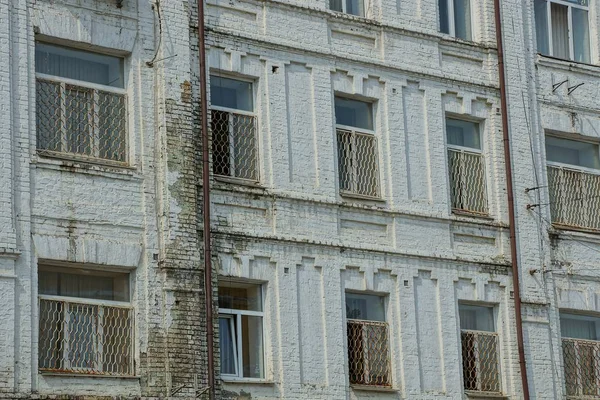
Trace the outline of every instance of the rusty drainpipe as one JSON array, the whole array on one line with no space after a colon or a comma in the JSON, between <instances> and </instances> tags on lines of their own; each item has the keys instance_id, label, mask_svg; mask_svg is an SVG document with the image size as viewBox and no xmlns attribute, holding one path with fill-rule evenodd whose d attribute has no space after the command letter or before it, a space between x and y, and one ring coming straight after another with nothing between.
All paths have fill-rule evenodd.
<instances>
[{"instance_id":1,"label":"rusty drainpipe","mask_svg":"<svg viewBox=\"0 0 600 400\"><path fill-rule=\"evenodd\" d=\"M522 384L524 400L530 399L524 348L524 340L522 322L521 297L520 290L516 235L515 214L515 209L512 166L512 159L510 149L510 143L508 125L508 114L506 84L503 45L500 0L494 0L498 62L499 82L501 98L502 123L504 150L504 156L507 186L509 221L512 272L514 297L515 314L520 372Z\"/></svg>"},{"instance_id":2,"label":"rusty drainpipe","mask_svg":"<svg viewBox=\"0 0 600 400\"><path fill-rule=\"evenodd\" d=\"M214 346L213 307L212 270L211 247L210 212L210 175L209 152L208 112L207 95L206 64L205 27L204 14L204 0L198 0L198 32L199 64L201 128L202 144L202 175L203 197L203 227L204 249L204 283L207 330L206 334L207 346L208 391L210 400L215 400Z\"/></svg>"}]
</instances>

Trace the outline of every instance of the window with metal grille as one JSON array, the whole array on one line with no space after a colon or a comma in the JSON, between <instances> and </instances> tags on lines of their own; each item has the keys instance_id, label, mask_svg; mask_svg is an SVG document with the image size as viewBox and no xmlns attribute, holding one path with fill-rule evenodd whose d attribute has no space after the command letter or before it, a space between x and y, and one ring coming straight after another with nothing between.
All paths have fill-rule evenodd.
<instances>
[{"instance_id":1,"label":"window with metal grille","mask_svg":"<svg viewBox=\"0 0 600 400\"><path fill-rule=\"evenodd\" d=\"M259 181L258 154L258 144L256 124L256 118L253 101L253 86L252 82L212 75L211 80L211 113L213 173L217 175L255 181Z\"/></svg>"},{"instance_id":2,"label":"window with metal grille","mask_svg":"<svg viewBox=\"0 0 600 400\"><path fill-rule=\"evenodd\" d=\"M336 124L338 155L338 169L340 190L341 194L348 194L376 198L380 197L378 158L378 147L374 129L372 103L343 98L336 96L335 101Z\"/></svg>"},{"instance_id":3,"label":"window with metal grille","mask_svg":"<svg viewBox=\"0 0 600 400\"><path fill-rule=\"evenodd\" d=\"M133 361L133 343L134 315L129 296L129 274L104 272L93 270L70 268L59 268L40 266L38 278L39 306L39 345L38 352L39 370L43 372L76 373L121 376L129 376L134 374Z\"/></svg>"},{"instance_id":4,"label":"window with metal grille","mask_svg":"<svg viewBox=\"0 0 600 400\"><path fill-rule=\"evenodd\" d=\"M365 0L329 0L329 4L331 10L364 17L365 15Z\"/></svg>"},{"instance_id":5,"label":"window with metal grille","mask_svg":"<svg viewBox=\"0 0 600 400\"><path fill-rule=\"evenodd\" d=\"M449 34L455 37L466 40L472 40L471 11L470 0L438 0L440 32Z\"/></svg>"},{"instance_id":6,"label":"window with metal grille","mask_svg":"<svg viewBox=\"0 0 600 400\"><path fill-rule=\"evenodd\" d=\"M263 320L264 315L263 304L262 286L258 285L232 281L222 278L219 284L219 328L221 372L222 377L239 378L265 378L264 363Z\"/></svg>"},{"instance_id":7,"label":"window with metal grille","mask_svg":"<svg viewBox=\"0 0 600 400\"><path fill-rule=\"evenodd\" d=\"M493 307L459 304L459 313L461 333L463 371L463 384L466 391L497 393L501 392L499 358L499 344L498 335L495 331Z\"/></svg>"},{"instance_id":8,"label":"window with metal grille","mask_svg":"<svg viewBox=\"0 0 600 400\"><path fill-rule=\"evenodd\" d=\"M596 398L600 397L600 318L590 316L561 313L560 320L562 341L564 372L567 398L580 399Z\"/></svg>"},{"instance_id":9,"label":"window with metal grille","mask_svg":"<svg viewBox=\"0 0 600 400\"><path fill-rule=\"evenodd\" d=\"M350 383L356 385L385 386L391 386L391 380L389 350L388 325L385 321L384 297L373 295L350 293L346 293L346 306L349 376Z\"/></svg>"},{"instance_id":10,"label":"window with metal grille","mask_svg":"<svg viewBox=\"0 0 600 400\"><path fill-rule=\"evenodd\" d=\"M579 62L590 63L591 58L590 53L589 6L589 0L534 0L535 11L537 46L539 53L563 59L573 60Z\"/></svg>"},{"instance_id":11,"label":"window with metal grille","mask_svg":"<svg viewBox=\"0 0 600 400\"><path fill-rule=\"evenodd\" d=\"M446 127L448 154L448 168L452 210L480 214L488 214L488 208L485 167L484 157L482 151L480 127L478 123L450 118L446 118Z\"/></svg>"},{"instance_id":12,"label":"window with metal grille","mask_svg":"<svg viewBox=\"0 0 600 400\"><path fill-rule=\"evenodd\" d=\"M88 158L121 163L127 162L126 135L126 93L124 86L123 59L116 57L42 43L36 43L35 59L36 73L36 109L37 143L38 152L48 155L68 154Z\"/></svg>"},{"instance_id":13,"label":"window with metal grille","mask_svg":"<svg viewBox=\"0 0 600 400\"><path fill-rule=\"evenodd\" d=\"M598 143L556 137L552 136L546 136L546 148L548 183L550 199L550 209L552 221L555 226L600 230L600 151Z\"/></svg>"}]
</instances>

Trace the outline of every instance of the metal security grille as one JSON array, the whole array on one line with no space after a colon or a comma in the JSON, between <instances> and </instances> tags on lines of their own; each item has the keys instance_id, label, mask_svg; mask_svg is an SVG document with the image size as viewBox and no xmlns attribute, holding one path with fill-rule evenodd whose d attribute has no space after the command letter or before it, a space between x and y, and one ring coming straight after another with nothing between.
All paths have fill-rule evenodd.
<instances>
[{"instance_id":1,"label":"metal security grille","mask_svg":"<svg viewBox=\"0 0 600 400\"><path fill-rule=\"evenodd\" d=\"M550 206L552 221L555 224L570 227L575 227L589 229L600 230L600 175L561 167L549 166L547 167L550 199Z\"/></svg>"},{"instance_id":2,"label":"metal security grille","mask_svg":"<svg viewBox=\"0 0 600 400\"><path fill-rule=\"evenodd\" d=\"M373 134L367 134L341 129L337 129L338 155L339 178L340 190L343 192L358 195L372 197L380 197L379 174L377 156L377 140Z\"/></svg>"},{"instance_id":3,"label":"metal security grille","mask_svg":"<svg viewBox=\"0 0 600 400\"><path fill-rule=\"evenodd\" d=\"M448 149L449 175L452 209L460 210L480 214L488 214L488 208L486 190L485 165L483 154L454 149Z\"/></svg>"},{"instance_id":4,"label":"metal security grille","mask_svg":"<svg viewBox=\"0 0 600 400\"><path fill-rule=\"evenodd\" d=\"M111 375L133 375L133 311L131 307L107 305L100 303L92 303L56 300L44 296L40 298L39 309L39 369L43 371Z\"/></svg>"},{"instance_id":5,"label":"metal security grille","mask_svg":"<svg viewBox=\"0 0 600 400\"><path fill-rule=\"evenodd\" d=\"M483 392L500 392L500 385L498 341L498 334L491 332L462 330L461 334L462 340L463 376L465 390Z\"/></svg>"},{"instance_id":6,"label":"metal security grille","mask_svg":"<svg viewBox=\"0 0 600 400\"><path fill-rule=\"evenodd\" d=\"M348 320L347 326L348 342L348 352L350 383L354 384L380 386L391 386L391 381L388 340L388 324L384 322L378 322L358 320Z\"/></svg>"},{"instance_id":7,"label":"metal security grille","mask_svg":"<svg viewBox=\"0 0 600 400\"><path fill-rule=\"evenodd\" d=\"M600 397L600 342L596 341L575 339L562 339L565 380L566 385L567 397L574 399L587 399Z\"/></svg>"},{"instance_id":8,"label":"metal security grille","mask_svg":"<svg viewBox=\"0 0 600 400\"><path fill-rule=\"evenodd\" d=\"M258 181L259 177L258 170L258 144L256 130L256 117L252 115L235 112L219 110L212 110L212 125L213 170L214 174L224 176Z\"/></svg>"},{"instance_id":9,"label":"metal security grille","mask_svg":"<svg viewBox=\"0 0 600 400\"><path fill-rule=\"evenodd\" d=\"M37 135L37 147L39 152L56 153L65 153L118 162L126 162L126 99L122 89L101 89L71 84L51 77L43 78L38 76L36 83Z\"/></svg>"}]
</instances>

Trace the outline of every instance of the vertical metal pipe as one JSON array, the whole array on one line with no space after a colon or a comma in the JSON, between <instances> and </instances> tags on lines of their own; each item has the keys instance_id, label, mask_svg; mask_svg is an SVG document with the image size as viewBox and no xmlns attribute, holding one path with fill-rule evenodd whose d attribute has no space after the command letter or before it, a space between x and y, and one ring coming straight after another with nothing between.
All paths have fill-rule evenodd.
<instances>
[{"instance_id":1,"label":"vertical metal pipe","mask_svg":"<svg viewBox=\"0 0 600 400\"><path fill-rule=\"evenodd\" d=\"M204 278L205 302L206 324L207 364L209 399L215 400L214 343L213 308L212 270L211 247L210 212L210 179L209 146L208 115L206 69L205 25L204 10L204 0L198 0L198 32L200 99L202 150L202 160L203 212Z\"/></svg>"},{"instance_id":2,"label":"vertical metal pipe","mask_svg":"<svg viewBox=\"0 0 600 400\"><path fill-rule=\"evenodd\" d=\"M519 272L516 237L515 212L514 191L513 183L512 160L510 148L510 142L508 126L508 115L506 83L503 46L501 12L500 0L494 0L494 4L496 28L496 36L498 56L498 69L501 100L502 125L504 149L504 156L507 187L510 239L511 256L515 314L520 372L522 384L524 400L530 399L524 348L524 343L522 321L521 299L519 277Z\"/></svg>"}]
</instances>

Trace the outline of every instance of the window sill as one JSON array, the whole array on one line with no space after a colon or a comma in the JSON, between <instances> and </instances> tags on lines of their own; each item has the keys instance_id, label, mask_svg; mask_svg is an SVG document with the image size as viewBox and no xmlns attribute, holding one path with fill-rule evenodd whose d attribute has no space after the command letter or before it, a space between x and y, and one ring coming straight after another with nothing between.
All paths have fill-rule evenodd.
<instances>
[{"instance_id":1,"label":"window sill","mask_svg":"<svg viewBox=\"0 0 600 400\"><path fill-rule=\"evenodd\" d=\"M273 381L265 379L251 378L244 378L226 377L222 377L220 378L223 383L230 384L245 384L268 385L272 385L276 384Z\"/></svg>"},{"instance_id":2,"label":"window sill","mask_svg":"<svg viewBox=\"0 0 600 400\"><path fill-rule=\"evenodd\" d=\"M501 393L487 392L469 391L465 391L465 395L469 398L476 399L508 399L509 397Z\"/></svg>"},{"instance_id":3,"label":"window sill","mask_svg":"<svg viewBox=\"0 0 600 400\"><path fill-rule=\"evenodd\" d=\"M593 64L564 59L559 58L538 53L537 56L537 61L539 64L551 67L566 69L566 70L580 72L590 74L597 76L600 66Z\"/></svg>"},{"instance_id":4,"label":"window sill","mask_svg":"<svg viewBox=\"0 0 600 400\"><path fill-rule=\"evenodd\" d=\"M108 162L104 163L100 160L91 161L86 159L81 159L77 157L71 157L67 155L43 154L38 154L31 163L41 168L51 169L61 171L78 173L96 175L107 175L115 178L128 179L139 179L143 178L137 172L136 168L124 164Z\"/></svg>"},{"instance_id":5,"label":"window sill","mask_svg":"<svg viewBox=\"0 0 600 400\"><path fill-rule=\"evenodd\" d=\"M458 217L467 217L471 219L477 219L489 221L493 221L494 219L493 217L486 213L486 214L474 212L472 212L460 209L452 209L452 214Z\"/></svg>"},{"instance_id":6,"label":"window sill","mask_svg":"<svg viewBox=\"0 0 600 400\"><path fill-rule=\"evenodd\" d=\"M359 391L380 392L386 392L391 393L400 391L399 390L399 389L389 386L382 386L368 385L352 384L349 386L353 389L351 390Z\"/></svg>"},{"instance_id":7,"label":"window sill","mask_svg":"<svg viewBox=\"0 0 600 400\"><path fill-rule=\"evenodd\" d=\"M560 224L556 223L552 223L552 228L555 232L555 233L559 235L564 232L572 232L572 233L582 237L583 239L587 236L591 236L597 238L600 233L600 230L596 230L591 228L587 228ZM569 233L564 234L569 235Z\"/></svg>"},{"instance_id":8,"label":"window sill","mask_svg":"<svg viewBox=\"0 0 600 400\"><path fill-rule=\"evenodd\" d=\"M339 195L343 198L359 200L370 201L380 203L384 203L387 201L386 200L380 197L376 197L365 195L355 194L350 192L340 191Z\"/></svg>"},{"instance_id":9,"label":"window sill","mask_svg":"<svg viewBox=\"0 0 600 400\"><path fill-rule=\"evenodd\" d=\"M213 175L215 181L217 182L245 186L257 188L263 188L259 181L252 180L240 178L224 176L220 175Z\"/></svg>"},{"instance_id":10,"label":"window sill","mask_svg":"<svg viewBox=\"0 0 600 400\"><path fill-rule=\"evenodd\" d=\"M100 374L72 373L68 373L45 371L38 371L39 374L44 376L53 377L81 378L93 378L108 379L131 380L140 380L140 376L134 375L135 376L123 375L104 375Z\"/></svg>"}]
</instances>

